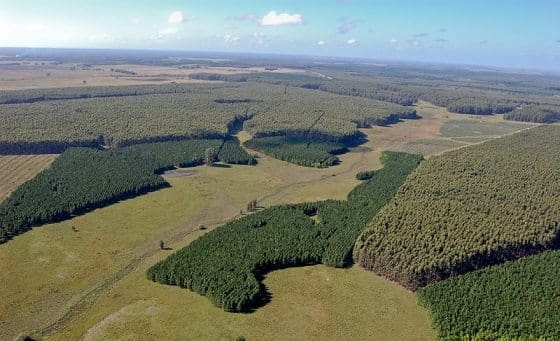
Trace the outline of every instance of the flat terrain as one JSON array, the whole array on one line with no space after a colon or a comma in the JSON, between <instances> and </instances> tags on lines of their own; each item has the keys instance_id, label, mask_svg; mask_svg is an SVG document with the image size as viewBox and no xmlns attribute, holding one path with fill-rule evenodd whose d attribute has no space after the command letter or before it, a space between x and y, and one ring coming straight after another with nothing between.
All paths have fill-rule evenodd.
<instances>
[{"instance_id":1,"label":"flat terrain","mask_svg":"<svg viewBox=\"0 0 560 341\"><path fill-rule=\"evenodd\" d=\"M13 90L35 88L70 87L85 86L127 85L148 84L157 84L173 82L184 83L194 83L207 82L189 78L189 74L198 73L235 74L266 71L263 67L240 68L236 67L217 67L201 66L193 68L183 68L167 66L143 65L98 65L86 68L76 64L58 64L50 62L31 62L27 61L17 65L9 65L0 63L0 90ZM306 71L287 68L279 68L273 73L303 73ZM114 70L124 70L135 74L122 73ZM189 63L196 64L196 60Z\"/></svg>"},{"instance_id":2,"label":"flat terrain","mask_svg":"<svg viewBox=\"0 0 560 341\"><path fill-rule=\"evenodd\" d=\"M360 339L383 340L395 338L401 340L432 340L435 335L430 326L429 316L417 303L415 295L390 282L358 268L336 269L323 266L313 266L277 271L269 274L264 281L272 296L272 302L253 313L245 314L229 313L213 306L207 298L179 288L163 286L146 281L142 273L135 273L123 281L95 304L87 318L78 320L72 328L51 339L56 340L78 339L86 329L84 340L109 340L193 339L232 340L242 335L249 340L259 340Z\"/></svg>"},{"instance_id":3,"label":"flat terrain","mask_svg":"<svg viewBox=\"0 0 560 341\"><path fill-rule=\"evenodd\" d=\"M26 181L32 178L39 172L47 167L56 157L56 155L48 155L20 155L16 156L2 155L0 157L0 201L1 201L20 185Z\"/></svg>"},{"instance_id":4,"label":"flat terrain","mask_svg":"<svg viewBox=\"0 0 560 341\"><path fill-rule=\"evenodd\" d=\"M410 121L408 126L400 124L391 127L393 135L392 144L386 147L389 150L400 151L412 153L420 153L427 157L450 150L482 142L535 126L535 124L527 124L502 120L504 115L478 116L452 113L445 109L424 101L420 101L416 106L419 113L423 118L417 121ZM373 129L385 130L379 126ZM393 139L400 136L400 140Z\"/></svg>"},{"instance_id":5,"label":"flat terrain","mask_svg":"<svg viewBox=\"0 0 560 341\"><path fill-rule=\"evenodd\" d=\"M224 313L206 298L182 289L155 284L146 279L144 270L173 251L160 251L158 244L161 239L174 250L186 245L203 232L195 231L201 223L212 229L234 216L253 199L266 206L282 203L310 201L332 198L343 199L356 184L355 175L358 171L380 168L379 157L382 150L419 140L443 138L438 133L447 121L468 118L421 102L417 108L423 119L405 121L390 127L377 127L363 130L371 141L340 157L342 164L331 168L321 169L301 167L260 155L258 166L234 166L230 168L196 167L190 176L167 177L172 187L119 203L64 222L40 227L0 246L0 282L10 284L0 286L0 339L9 339L19 333L40 330L54 339L77 339L83 336L100 339L120 334L124 339L197 338L232 339L241 334L253 340L257 332L264 336L283 335L287 338L341 338L350 335L354 338L384 339L399 333L421 340L434 337L426 313L418 307L415 296L405 290L370 273L354 268L347 270L325 268L321 266L283 270L269 274L265 283L272 295L272 301L257 312L244 315ZM499 120L495 116L482 121ZM246 133L242 132L239 139L247 138ZM332 324L335 315L340 324Z\"/></svg>"}]
</instances>

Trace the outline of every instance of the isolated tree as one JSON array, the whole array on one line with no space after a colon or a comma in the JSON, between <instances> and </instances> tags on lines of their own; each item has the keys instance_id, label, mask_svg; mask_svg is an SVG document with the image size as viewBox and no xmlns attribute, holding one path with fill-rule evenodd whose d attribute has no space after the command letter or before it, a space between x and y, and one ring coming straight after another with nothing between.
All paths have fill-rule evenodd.
<instances>
[{"instance_id":1,"label":"isolated tree","mask_svg":"<svg viewBox=\"0 0 560 341\"><path fill-rule=\"evenodd\" d=\"M161 250L163 250L165 246L164 241L162 240L160 240L159 245Z\"/></svg>"},{"instance_id":2,"label":"isolated tree","mask_svg":"<svg viewBox=\"0 0 560 341\"><path fill-rule=\"evenodd\" d=\"M215 161L217 161L218 155L218 149L214 147L209 147L211 148L207 148L205 152L205 164L209 166L212 166Z\"/></svg>"},{"instance_id":3,"label":"isolated tree","mask_svg":"<svg viewBox=\"0 0 560 341\"><path fill-rule=\"evenodd\" d=\"M247 211L250 212L254 211L256 209L257 205L257 200L253 200L249 202L247 206Z\"/></svg>"}]
</instances>

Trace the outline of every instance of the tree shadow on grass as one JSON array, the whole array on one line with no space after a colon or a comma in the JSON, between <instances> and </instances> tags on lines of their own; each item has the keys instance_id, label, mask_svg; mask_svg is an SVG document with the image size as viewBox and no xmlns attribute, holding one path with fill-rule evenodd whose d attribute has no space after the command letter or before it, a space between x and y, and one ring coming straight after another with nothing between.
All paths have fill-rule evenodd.
<instances>
[{"instance_id":1,"label":"tree shadow on grass","mask_svg":"<svg viewBox=\"0 0 560 341\"><path fill-rule=\"evenodd\" d=\"M220 168L231 168L231 165L219 163L215 163L211 165L213 166L211 167Z\"/></svg>"}]
</instances>

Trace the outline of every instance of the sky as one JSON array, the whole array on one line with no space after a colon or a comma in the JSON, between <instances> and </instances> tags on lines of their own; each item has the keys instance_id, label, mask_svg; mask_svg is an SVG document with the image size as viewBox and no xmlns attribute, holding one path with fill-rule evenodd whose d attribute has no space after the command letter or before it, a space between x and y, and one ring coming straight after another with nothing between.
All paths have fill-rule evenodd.
<instances>
[{"instance_id":1,"label":"sky","mask_svg":"<svg viewBox=\"0 0 560 341\"><path fill-rule=\"evenodd\" d=\"M154 0L0 0L0 47L59 47L143 49L298 54L305 55L370 58L380 60L436 62L531 69L560 70L560 0L360 0L301 0L297 1L261 0L200 1Z\"/></svg>"}]
</instances>

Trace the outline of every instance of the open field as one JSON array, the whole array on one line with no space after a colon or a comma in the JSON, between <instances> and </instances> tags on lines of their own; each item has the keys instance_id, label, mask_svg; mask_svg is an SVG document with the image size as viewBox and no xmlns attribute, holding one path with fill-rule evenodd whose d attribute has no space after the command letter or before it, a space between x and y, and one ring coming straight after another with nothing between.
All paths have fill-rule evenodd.
<instances>
[{"instance_id":1,"label":"open field","mask_svg":"<svg viewBox=\"0 0 560 341\"><path fill-rule=\"evenodd\" d=\"M417 121L417 125L412 121L407 122L408 126L398 124L390 127L401 132L403 141L392 140L392 145L386 148L389 150L413 153L420 153L426 157L454 149L485 141L535 126L534 124L527 124L508 121L503 121L503 115L481 116L469 116L462 114L452 113L445 109L423 101L419 101L416 107L423 119ZM375 127L374 129L384 131L384 127ZM398 136L398 133L393 131L394 136Z\"/></svg>"},{"instance_id":2,"label":"open field","mask_svg":"<svg viewBox=\"0 0 560 341\"><path fill-rule=\"evenodd\" d=\"M272 301L255 312L247 314L229 313L215 307L206 298L179 288L160 285L146 281L142 271L135 272L113 288L93 306L87 316L76 321L67 329L49 339L56 340L80 339L83 335L85 340L154 340L158 339L179 340L203 339L210 340L234 340L238 336L244 336L249 340L335 340L339 339L370 340L398 339L403 340L430 340L435 337L427 313L419 306L415 295L392 283L356 267L349 269L336 269L323 266L313 266L276 271L269 274L264 282L272 296Z\"/></svg>"},{"instance_id":3,"label":"open field","mask_svg":"<svg viewBox=\"0 0 560 341\"><path fill-rule=\"evenodd\" d=\"M499 136L517 131L521 129L528 128L534 125L504 121L485 122L478 119L473 119L467 120L461 119L463 120L456 120L445 123L441 128L441 135L446 137L459 139L478 138L489 138Z\"/></svg>"},{"instance_id":4,"label":"open field","mask_svg":"<svg viewBox=\"0 0 560 341\"><path fill-rule=\"evenodd\" d=\"M170 251L159 251L159 239L175 249L186 245L202 232L193 232L200 223L212 228L235 216L251 200L257 198L260 204L266 206L334 198L343 199L358 182L354 175L359 171L381 168L379 158L381 151L397 144L437 137L441 126L447 121L463 116L421 103L416 108L423 119L405 121L390 127L377 127L362 130L371 141L340 156L342 164L328 169L305 168L260 155L257 167L235 166L228 168L197 167L191 175L182 177L166 177L172 187L109 206L65 222L44 226L17 237L8 244L0 245L0 281L11 285L0 287L0 297L6 298L0 304L0 339L10 338L22 331L32 331L51 326L44 331L55 339L77 339L97 325L88 335L100 337L119 331L128 316L145 316L135 324L126 326L140 338L152 339L181 331L196 338L196 327L180 329L192 321L216 333L215 338L231 338L242 334L250 337L258 330L266 330L271 336L287 329L296 338L336 336L352 329L357 337L373 338L376 330L387 335L400 332L404 320L395 320L402 314L411 324L402 328L403 334L417 336L419 340L432 337L425 313L417 308L412 294L380 279L374 275L357 269L340 270L317 267L291 269L271 273L264 282L273 296L270 303L257 312L247 315L228 314L213 306L206 298L184 290L152 283L145 278L145 270L152 264L168 255ZM352 320L341 318L341 325L330 325L324 322L332 318L342 304ZM346 299L342 301L329 294L332 287L324 276L340 279L338 291ZM394 316L393 322L382 320L395 329L372 328L381 316ZM355 290L360 290L369 300L348 297ZM310 302L300 307L297 314L292 313L295 302ZM319 321L303 328L301 323L314 320ZM243 131L239 136L242 142L248 137ZM388 306L383 299L397 303ZM289 325L298 326L290 331ZM343 305L346 300L353 305ZM407 307L401 314L399 308Z\"/></svg>"},{"instance_id":5,"label":"open field","mask_svg":"<svg viewBox=\"0 0 560 341\"><path fill-rule=\"evenodd\" d=\"M243 68L239 67L214 67L201 65L191 68L182 68L174 66L140 65L121 64L109 65L95 65L87 68L76 64L59 64L37 61L39 62L23 62L19 65L0 64L0 90L13 90L33 88L71 87L88 86L128 85L149 84L158 84L171 82L186 83L200 83L204 81L189 78L189 75L196 73L209 73L230 75L265 71L264 67ZM304 73L307 71L290 68L279 68L272 73ZM123 70L131 73L124 73L113 70ZM196 65L196 61L189 62Z\"/></svg>"},{"instance_id":6,"label":"open field","mask_svg":"<svg viewBox=\"0 0 560 341\"><path fill-rule=\"evenodd\" d=\"M4 199L21 184L32 178L39 172L47 167L56 157L56 155L46 154L41 155L29 155L7 156L6 155L0 156L0 202Z\"/></svg>"}]
</instances>

